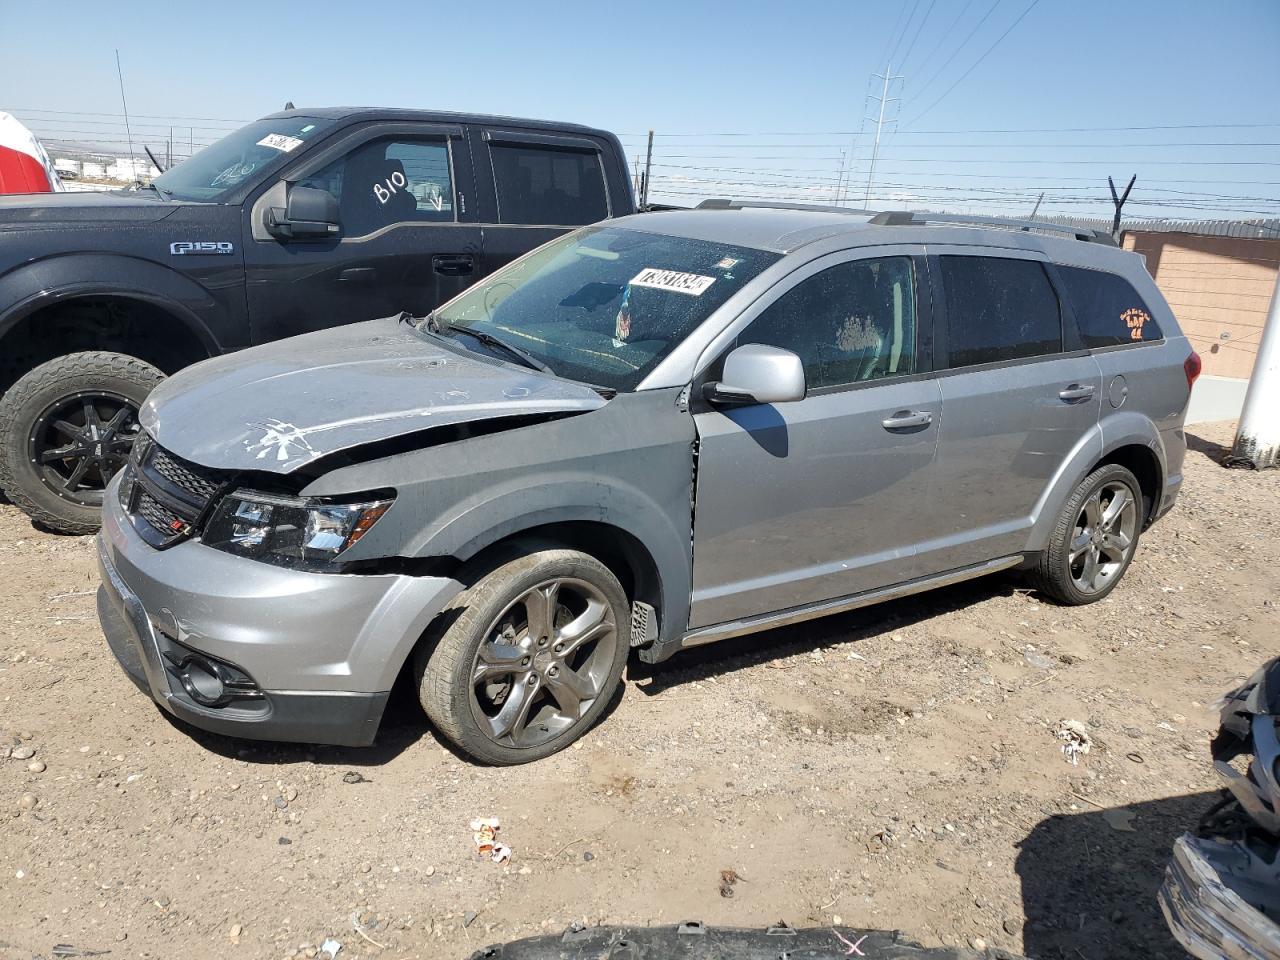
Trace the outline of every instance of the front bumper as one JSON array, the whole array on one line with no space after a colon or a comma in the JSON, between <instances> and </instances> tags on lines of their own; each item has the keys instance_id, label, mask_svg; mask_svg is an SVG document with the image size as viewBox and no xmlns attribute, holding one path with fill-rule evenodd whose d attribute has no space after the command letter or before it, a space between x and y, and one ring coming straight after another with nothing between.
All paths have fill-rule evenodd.
<instances>
[{"instance_id":1,"label":"front bumper","mask_svg":"<svg viewBox=\"0 0 1280 960\"><path fill-rule=\"evenodd\" d=\"M1273 960L1280 955L1280 927L1253 904L1269 901L1273 910L1280 901L1280 885L1276 867L1242 843L1216 839L1199 839L1188 834L1175 841L1174 853L1158 898L1168 926L1184 949L1201 960Z\"/></svg>"},{"instance_id":2,"label":"front bumper","mask_svg":"<svg viewBox=\"0 0 1280 960\"><path fill-rule=\"evenodd\" d=\"M383 575L331 575L284 569L223 553L191 540L161 552L149 546L136 533L119 505L114 482L106 492L102 530L97 539L101 580L97 601L100 624L113 653L133 682L168 712L201 728L223 734L261 739L365 746L373 741L392 683L428 624L462 586L448 578ZM216 665L218 673L237 678L236 694L215 705L199 702L181 678L183 661Z\"/></svg>"}]
</instances>

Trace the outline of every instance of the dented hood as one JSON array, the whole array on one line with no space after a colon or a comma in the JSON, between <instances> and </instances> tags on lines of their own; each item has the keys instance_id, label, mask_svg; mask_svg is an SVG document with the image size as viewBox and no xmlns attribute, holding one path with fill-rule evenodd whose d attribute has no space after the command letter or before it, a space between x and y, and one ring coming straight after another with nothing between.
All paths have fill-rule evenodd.
<instances>
[{"instance_id":1,"label":"dented hood","mask_svg":"<svg viewBox=\"0 0 1280 960\"><path fill-rule=\"evenodd\" d=\"M160 445L181 457L209 467L291 473L329 454L427 429L502 417L583 412L598 408L607 401L594 389L535 371L472 356L419 335L393 317L335 328L260 346L200 363L165 381L151 393L142 410L141 423Z\"/></svg>"}]
</instances>

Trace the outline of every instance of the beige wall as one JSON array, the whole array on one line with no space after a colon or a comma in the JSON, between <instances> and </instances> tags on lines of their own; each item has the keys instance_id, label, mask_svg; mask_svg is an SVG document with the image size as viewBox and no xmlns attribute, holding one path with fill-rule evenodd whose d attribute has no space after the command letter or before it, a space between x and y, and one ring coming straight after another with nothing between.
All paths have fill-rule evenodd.
<instances>
[{"instance_id":1,"label":"beige wall","mask_svg":"<svg viewBox=\"0 0 1280 960\"><path fill-rule=\"evenodd\" d=\"M1171 307L1184 333L1202 358L1205 374L1228 377L1249 378L1280 265L1280 240L1246 239L1202 236L1192 234L1125 231L1123 246L1146 256L1148 269Z\"/></svg>"}]
</instances>

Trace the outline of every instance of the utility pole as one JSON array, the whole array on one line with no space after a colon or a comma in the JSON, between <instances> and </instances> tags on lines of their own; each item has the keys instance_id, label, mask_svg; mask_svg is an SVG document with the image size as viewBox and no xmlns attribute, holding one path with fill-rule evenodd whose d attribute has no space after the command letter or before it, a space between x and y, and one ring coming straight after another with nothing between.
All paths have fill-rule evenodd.
<instances>
[{"instance_id":1,"label":"utility pole","mask_svg":"<svg viewBox=\"0 0 1280 960\"><path fill-rule=\"evenodd\" d=\"M1045 194L1042 190L1033 208L1028 219L1030 220L1034 220Z\"/></svg>"},{"instance_id":2,"label":"utility pole","mask_svg":"<svg viewBox=\"0 0 1280 960\"><path fill-rule=\"evenodd\" d=\"M652 151L654 136L654 132L651 128L648 132L648 139L644 173L641 190L641 197L640 208L643 212L648 206L648 197L651 172Z\"/></svg>"},{"instance_id":3,"label":"utility pole","mask_svg":"<svg viewBox=\"0 0 1280 960\"><path fill-rule=\"evenodd\" d=\"M841 191L843 185L844 173L846 158L846 153L842 150L840 155L838 169L836 184L833 196L833 201L839 204Z\"/></svg>"},{"instance_id":4,"label":"utility pole","mask_svg":"<svg viewBox=\"0 0 1280 960\"><path fill-rule=\"evenodd\" d=\"M1118 240L1120 229L1122 208L1128 197L1136 181L1136 173L1131 178L1122 195L1118 196L1116 190L1114 182L1109 175L1108 181L1115 210L1112 232L1113 239Z\"/></svg>"},{"instance_id":5,"label":"utility pole","mask_svg":"<svg viewBox=\"0 0 1280 960\"><path fill-rule=\"evenodd\" d=\"M879 98L879 111L873 148L869 166L868 177L864 206L869 207L876 161L877 161L883 126L886 122L884 117L886 103L895 101L899 98L888 98L890 81L902 79L902 75L896 76L891 75L891 66L887 65L885 75L874 74L874 78L882 79L883 83L882 93ZM887 122L896 122L896 120L891 120Z\"/></svg>"},{"instance_id":6,"label":"utility pole","mask_svg":"<svg viewBox=\"0 0 1280 960\"><path fill-rule=\"evenodd\" d=\"M1280 466L1280 396L1280 272L1275 286L1244 403L1232 452L1223 462L1229 466L1250 466L1256 469Z\"/></svg>"}]
</instances>

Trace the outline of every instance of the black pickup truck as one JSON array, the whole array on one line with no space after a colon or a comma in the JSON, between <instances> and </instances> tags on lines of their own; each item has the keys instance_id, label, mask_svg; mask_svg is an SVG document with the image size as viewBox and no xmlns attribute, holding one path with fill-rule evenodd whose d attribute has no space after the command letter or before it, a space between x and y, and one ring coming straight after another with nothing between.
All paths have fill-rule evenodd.
<instances>
[{"instance_id":1,"label":"black pickup truck","mask_svg":"<svg viewBox=\"0 0 1280 960\"><path fill-rule=\"evenodd\" d=\"M328 108L284 111L248 124L138 189L101 193L58 193L0 197L0 486L32 518L56 530L78 533L96 530L103 488L129 454L141 401L164 375L213 355L303 332L400 312L425 313L507 262L575 226L636 212L624 156L614 135L587 127L518 119L396 109Z\"/></svg>"}]
</instances>

